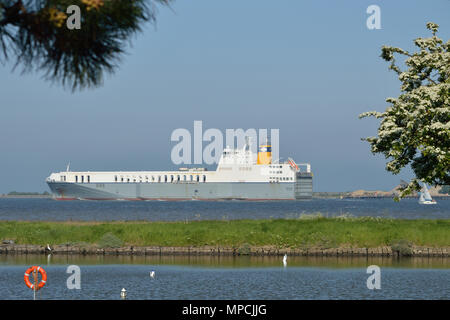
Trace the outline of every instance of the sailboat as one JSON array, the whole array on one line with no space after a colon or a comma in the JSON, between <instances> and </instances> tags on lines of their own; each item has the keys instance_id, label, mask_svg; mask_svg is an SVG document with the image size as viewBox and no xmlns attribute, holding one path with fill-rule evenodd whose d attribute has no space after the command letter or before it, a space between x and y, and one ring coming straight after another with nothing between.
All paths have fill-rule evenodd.
<instances>
[{"instance_id":1,"label":"sailboat","mask_svg":"<svg viewBox=\"0 0 450 320\"><path fill-rule=\"evenodd\" d=\"M420 192L419 203L420 204L436 204L436 201L433 200L425 183L422 189L422 192Z\"/></svg>"}]
</instances>

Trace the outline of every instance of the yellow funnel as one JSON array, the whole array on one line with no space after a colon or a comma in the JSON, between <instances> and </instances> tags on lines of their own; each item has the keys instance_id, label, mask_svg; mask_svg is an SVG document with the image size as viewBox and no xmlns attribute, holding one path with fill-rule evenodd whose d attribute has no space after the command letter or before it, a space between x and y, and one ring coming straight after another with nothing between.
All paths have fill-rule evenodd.
<instances>
[{"instance_id":1,"label":"yellow funnel","mask_svg":"<svg viewBox=\"0 0 450 320\"><path fill-rule=\"evenodd\" d=\"M271 145L262 145L259 147L257 159L257 164L271 164L272 160L271 149Z\"/></svg>"}]
</instances>

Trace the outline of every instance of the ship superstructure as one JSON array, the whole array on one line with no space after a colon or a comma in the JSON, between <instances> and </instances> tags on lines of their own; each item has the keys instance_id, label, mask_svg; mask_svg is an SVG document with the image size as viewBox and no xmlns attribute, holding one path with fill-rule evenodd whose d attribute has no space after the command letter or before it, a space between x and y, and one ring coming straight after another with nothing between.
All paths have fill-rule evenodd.
<instances>
[{"instance_id":1,"label":"ship superstructure","mask_svg":"<svg viewBox=\"0 0 450 320\"><path fill-rule=\"evenodd\" d=\"M110 172L102 171L93 172L89 171L80 172L66 171L51 174L46 180L55 198L59 200L73 200L77 199L100 200L218 200L234 199L249 200L283 200L310 199L312 195L312 174L309 164L296 164L290 157L286 162L272 161L271 148L270 144L265 144L260 146L257 154L253 153L249 141L240 149L225 148L221 156L215 171L209 171L204 168L180 168L175 171L114 171ZM306 168L301 170L298 166Z\"/></svg>"}]
</instances>

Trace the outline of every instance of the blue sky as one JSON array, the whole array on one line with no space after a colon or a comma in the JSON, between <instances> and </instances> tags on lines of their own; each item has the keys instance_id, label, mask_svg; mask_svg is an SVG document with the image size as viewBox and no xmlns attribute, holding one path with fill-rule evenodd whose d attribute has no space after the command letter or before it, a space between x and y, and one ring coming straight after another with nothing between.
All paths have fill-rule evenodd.
<instances>
[{"instance_id":1,"label":"blue sky","mask_svg":"<svg viewBox=\"0 0 450 320\"><path fill-rule=\"evenodd\" d=\"M193 129L193 120L203 120L203 129L212 128L280 128L280 156L290 156L299 162L310 162L315 175L314 191L342 191L360 189L391 189L403 179L411 177L410 170L395 176L385 171L385 158L372 155L367 143L359 138L374 135L379 122L374 119L358 120L358 113L371 110L383 111L386 107L385 97L399 95L399 82L394 73L388 70L388 64L379 57L381 45L387 44L413 50L412 40L420 36L429 36L424 24L432 20L440 25L439 36L448 41L450 33L450 1L334 1L198 0L173 2L171 9L159 7L156 26L147 25L143 33L136 35L116 74L105 78L104 85L99 88L74 93L43 80L40 73L21 75L19 71L12 72L12 61L0 67L0 192L48 190L44 181L51 172L63 170L70 160L72 170L159 170L175 168L170 159L170 152L175 143L169 141L172 131L178 128ZM368 30L366 26L366 9L371 3L381 7L381 30Z\"/></svg>"}]
</instances>

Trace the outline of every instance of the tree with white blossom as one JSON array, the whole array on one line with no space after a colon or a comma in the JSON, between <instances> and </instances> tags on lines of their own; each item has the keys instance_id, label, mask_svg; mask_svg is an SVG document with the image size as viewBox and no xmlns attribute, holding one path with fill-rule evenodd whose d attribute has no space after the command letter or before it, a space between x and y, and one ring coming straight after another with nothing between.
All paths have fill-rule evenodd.
<instances>
[{"instance_id":1,"label":"tree with white blossom","mask_svg":"<svg viewBox=\"0 0 450 320\"><path fill-rule=\"evenodd\" d=\"M420 189L420 182L432 185L450 185L450 40L444 41L436 36L439 26L430 22L425 26L433 33L430 38L418 38L413 41L419 50L412 53L397 47L383 46L381 56L385 60L391 63L389 69L396 72L401 83L401 94L396 98L389 97L385 101L390 104L384 112L371 111L361 114L360 118L372 116L382 120L378 130L378 136L364 138L371 146L372 153L382 153L388 161L386 165L386 170L396 175L405 167L410 165L415 175L407 185L401 188L400 198ZM404 64L407 68L403 72L396 62L396 54L404 57Z\"/></svg>"}]
</instances>

